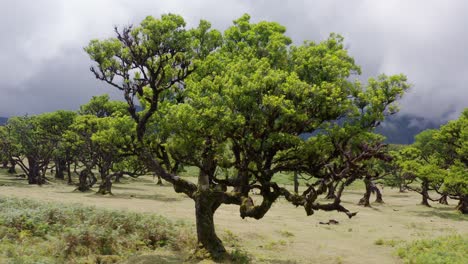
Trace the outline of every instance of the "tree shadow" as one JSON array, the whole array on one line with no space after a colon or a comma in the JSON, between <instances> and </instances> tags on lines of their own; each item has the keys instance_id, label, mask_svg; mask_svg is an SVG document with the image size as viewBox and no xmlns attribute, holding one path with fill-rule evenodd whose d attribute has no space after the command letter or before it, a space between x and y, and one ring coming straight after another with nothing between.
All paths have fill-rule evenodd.
<instances>
[{"instance_id":1,"label":"tree shadow","mask_svg":"<svg viewBox=\"0 0 468 264\"><path fill-rule=\"evenodd\" d=\"M408 193L398 193L396 194L386 194L385 196L397 198L407 198L413 196Z\"/></svg>"},{"instance_id":2,"label":"tree shadow","mask_svg":"<svg viewBox=\"0 0 468 264\"><path fill-rule=\"evenodd\" d=\"M139 191L145 191L144 189L132 187L127 187L126 185L114 184L112 186L113 191L114 190L122 190Z\"/></svg>"},{"instance_id":3,"label":"tree shadow","mask_svg":"<svg viewBox=\"0 0 468 264\"><path fill-rule=\"evenodd\" d=\"M184 200L182 198L174 197L169 197L159 194L153 194L149 195L145 194L129 193L118 193L110 195L102 195L95 192L92 193L87 195L88 197L95 198L97 197L102 198L106 198L111 199L115 198L124 199L134 199L149 200L165 202L176 202Z\"/></svg>"},{"instance_id":4,"label":"tree shadow","mask_svg":"<svg viewBox=\"0 0 468 264\"><path fill-rule=\"evenodd\" d=\"M0 187L4 186L7 187L13 187L30 188L33 186L37 186L36 184L30 185L25 177L21 177L17 175L13 174L3 175L0 174Z\"/></svg>"},{"instance_id":5,"label":"tree shadow","mask_svg":"<svg viewBox=\"0 0 468 264\"><path fill-rule=\"evenodd\" d=\"M169 183L165 183L162 185L157 185L156 182L152 182L154 183L146 183L141 185L155 187L166 188L170 187L173 188L173 185Z\"/></svg>"},{"instance_id":6,"label":"tree shadow","mask_svg":"<svg viewBox=\"0 0 468 264\"><path fill-rule=\"evenodd\" d=\"M444 219L446 219L458 221L468 221L468 215L464 215L458 212L457 212L455 208L451 207L452 208L432 208L432 210L424 211L408 211L411 213L417 216L424 217L428 217L435 216Z\"/></svg>"},{"instance_id":7,"label":"tree shadow","mask_svg":"<svg viewBox=\"0 0 468 264\"><path fill-rule=\"evenodd\" d=\"M344 193L347 194L362 195L365 193L365 190L346 190L346 188Z\"/></svg>"},{"instance_id":8,"label":"tree shadow","mask_svg":"<svg viewBox=\"0 0 468 264\"><path fill-rule=\"evenodd\" d=\"M292 260L277 259L271 258L265 258L267 259L262 259L263 263L267 263L284 264L298 264L299 262Z\"/></svg>"}]
</instances>

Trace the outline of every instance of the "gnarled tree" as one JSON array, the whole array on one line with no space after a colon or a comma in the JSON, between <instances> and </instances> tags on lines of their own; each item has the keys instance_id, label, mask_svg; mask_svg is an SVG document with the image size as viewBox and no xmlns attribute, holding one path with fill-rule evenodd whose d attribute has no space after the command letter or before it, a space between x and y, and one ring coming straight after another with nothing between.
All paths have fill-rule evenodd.
<instances>
[{"instance_id":1,"label":"gnarled tree","mask_svg":"<svg viewBox=\"0 0 468 264\"><path fill-rule=\"evenodd\" d=\"M197 28L187 30L182 17L170 14L157 19L148 16L139 26L116 29L116 38L92 41L85 49L96 64L91 69L95 76L122 91L130 114L136 124L137 152L148 167L174 186L175 191L184 193L195 201L198 243L215 257L222 255L226 250L215 232L213 216L217 208L223 204L239 205L241 217L262 218L280 196L295 205L303 207L309 216L316 210L341 211L351 217L355 215L341 205L341 196L346 185L357 179L364 168L361 163L372 158L382 159L384 155L380 142L366 142L360 135L368 132L382 120L386 114L396 111L393 104L409 86L404 76L380 76L376 79L370 79L366 86L348 80L351 74L361 72L343 46L343 38L334 34L321 43L308 42L296 47L285 34L285 27L273 22L251 23L249 15L244 15L222 34L215 30L211 30L208 22L202 20ZM174 158L188 163L190 159L201 168L197 183L193 183L167 170L155 153L148 137L158 130L148 129L149 123L161 118L171 120L171 126L156 128L171 130L169 142ZM302 193L297 194L277 185L273 178L279 171L297 171L309 173L321 181L310 186ZM319 202L319 196L324 194L324 185L330 182L337 184L336 198L327 203ZM230 168L235 171L234 176L221 178L214 172L217 167ZM254 203L250 190L258 190L262 198L259 204ZM144 100L145 108L138 113L136 106L141 104ZM313 135L306 140L301 136L306 133Z\"/></svg>"}]
</instances>

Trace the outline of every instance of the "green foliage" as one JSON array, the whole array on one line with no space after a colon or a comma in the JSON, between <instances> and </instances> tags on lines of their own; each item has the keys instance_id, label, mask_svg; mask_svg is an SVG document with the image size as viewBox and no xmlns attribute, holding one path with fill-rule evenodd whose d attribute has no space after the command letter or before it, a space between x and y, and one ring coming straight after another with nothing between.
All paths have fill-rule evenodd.
<instances>
[{"instance_id":1,"label":"green foliage","mask_svg":"<svg viewBox=\"0 0 468 264\"><path fill-rule=\"evenodd\" d=\"M376 142L380 140L368 132L387 115L395 112L394 103L409 87L403 75L388 76L382 75L375 79L370 79L366 86L348 81L351 74L361 72L343 46L343 37L333 34L326 40L317 44L310 42L300 46L292 46L289 38L284 35L285 28L274 22L251 23L249 15L244 15L225 31L221 48L210 54L187 80L186 103L173 106L169 115L174 133L170 143L172 151L187 156L201 155L206 150L205 139L210 138L214 158L224 164L241 163L239 157L235 161L237 147L246 163L243 169L253 170L257 177L263 177L262 181L270 181L272 175L262 176L263 171L272 171L272 167L284 167L284 171L317 169L313 167L336 153L336 142L353 142L356 146L364 142ZM324 132L305 141L300 137L305 133L312 133L318 131ZM262 168L263 164L270 164L269 158L274 161L270 168ZM336 119L346 120L344 125L336 125ZM235 164L236 169L241 169L241 164ZM275 174L275 181L280 177Z\"/></svg>"},{"instance_id":2,"label":"green foliage","mask_svg":"<svg viewBox=\"0 0 468 264\"><path fill-rule=\"evenodd\" d=\"M123 114L127 114L127 103L120 101L110 101L109 95L105 94L100 96L93 96L91 100L86 104L80 106L79 114L84 115L93 115L99 117L108 117L113 115L117 113Z\"/></svg>"},{"instance_id":3,"label":"green foliage","mask_svg":"<svg viewBox=\"0 0 468 264\"><path fill-rule=\"evenodd\" d=\"M391 239L390 240L378 239L373 243L376 245L382 245L394 247L398 244L402 242L403 241Z\"/></svg>"},{"instance_id":4,"label":"green foliage","mask_svg":"<svg viewBox=\"0 0 468 264\"><path fill-rule=\"evenodd\" d=\"M119 166L124 168L124 164L133 162L131 161L126 161L122 155L131 150L131 145L133 141L132 133L135 129L135 124L128 115L123 115L118 112L111 116L101 117L101 118L94 115L79 115L64 136L70 146L76 154L78 160L84 164L88 164L91 168L96 165L107 173L112 169L113 165L120 162L125 162Z\"/></svg>"},{"instance_id":5,"label":"green foliage","mask_svg":"<svg viewBox=\"0 0 468 264\"><path fill-rule=\"evenodd\" d=\"M210 29L210 24L203 20L196 29L186 29L183 17L168 13L158 18L146 17L139 26L115 30L117 37L104 40L92 40L85 50L96 65L91 68L96 77L122 91L132 118L136 125L135 129L139 155L158 175L174 185L175 192L183 192L196 201L206 201L201 196L213 194L218 203L239 204L241 217L262 218L281 195L296 206L303 206L309 216L316 210L335 210L344 212L350 217L355 215L339 204L343 188L362 176L367 168L367 162L374 159L387 160L381 137L372 132L387 116L397 111L396 102L410 87L404 75L380 75L376 78L370 78L366 84L351 80L352 74L360 74L360 68L345 48L343 36L332 34L320 43L306 42L301 45L293 45L291 39L285 35L286 28L278 23L265 21L253 23L247 14L234 21L232 26L221 33ZM272 178L282 172L299 172L310 175L317 183L302 194L292 194L285 188L280 188ZM176 176L171 163L199 167L198 185ZM322 195L326 184L338 185L338 198L328 204L320 204L317 199ZM264 198L256 205L249 195L256 188ZM225 179L217 178L217 170L225 173ZM136 105L142 105L144 110L137 112ZM304 134L312 135L305 141ZM214 235L210 240L218 241Z\"/></svg>"},{"instance_id":6,"label":"green foliage","mask_svg":"<svg viewBox=\"0 0 468 264\"><path fill-rule=\"evenodd\" d=\"M444 183L445 191L453 195L461 195L468 196L468 109L465 109L458 120L451 121L441 127L439 131L433 135L434 140L439 142L445 147L438 154L439 159L443 160L444 164L443 164L447 171Z\"/></svg>"},{"instance_id":7,"label":"green foliage","mask_svg":"<svg viewBox=\"0 0 468 264\"><path fill-rule=\"evenodd\" d=\"M450 195L463 201L468 194L468 147L468 108L462 114L458 120L451 121L444 125L438 130L426 130L417 135L413 145L400 150L399 166L406 172L410 173L422 180L429 182L434 190ZM467 205L465 201L459 210L466 212Z\"/></svg>"},{"instance_id":8,"label":"green foliage","mask_svg":"<svg viewBox=\"0 0 468 264\"><path fill-rule=\"evenodd\" d=\"M14 160L28 176L29 183L34 183L43 184L43 172L53 158L60 156L65 155L63 136L73 122L76 116L76 112L59 110L58 111L32 116L14 117L9 119L6 127L7 133L6 141L1 140L8 143L10 155Z\"/></svg>"},{"instance_id":9,"label":"green foliage","mask_svg":"<svg viewBox=\"0 0 468 264\"><path fill-rule=\"evenodd\" d=\"M192 232L185 224L172 222L162 217L149 214L141 214L126 212L111 211L81 206L34 202L29 200L24 200L5 198L0 198L0 258L10 263L83 263L96 262L96 259L106 255L113 256L120 261L131 255L150 251L160 247L166 247L176 250L188 250L194 247Z\"/></svg>"},{"instance_id":10,"label":"green foliage","mask_svg":"<svg viewBox=\"0 0 468 264\"><path fill-rule=\"evenodd\" d=\"M453 235L452 236L442 237L436 239L426 240L419 240L408 244L398 249L397 252L398 256L403 259L404 263L417 264L443 264L447 263L454 264L460 264L465 263L468 258L468 236Z\"/></svg>"}]
</instances>

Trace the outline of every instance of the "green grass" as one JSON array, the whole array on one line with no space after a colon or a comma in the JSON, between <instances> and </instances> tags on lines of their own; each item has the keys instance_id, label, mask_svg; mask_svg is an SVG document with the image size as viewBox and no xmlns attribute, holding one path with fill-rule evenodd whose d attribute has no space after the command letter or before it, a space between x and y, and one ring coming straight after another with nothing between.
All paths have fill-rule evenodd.
<instances>
[{"instance_id":1,"label":"green grass","mask_svg":"<svg viewBox=\"0 0 468 264\"><path fill-rule=\"evenodd\" d=\"M468 236L452 235L451 236L441 237L436 239L426 240L419 240L408 244L398 249L397 252L398 256L403 259L404 263L415 264L460 264L467 263L468 257Z\"/></svg>"},{"instance_id":2,"label":"green grass","mask_svg":"<svg viewBox=\"0 0 468 264\"><path fill-rule=\"evenodd\" d=\"M399 244L403 242L401 240L397 240L393 239L385 240L380 238L380 239L375 240L374 243L375 245L382 246L382 245L387 246L395 247L398 243Z\"/></svg>"},{"instance_id":3,"label":"green grass","mask_svg":"<svg viewBox=\"0 0 468 264\"><path fill-rule=\"evenodd\" d=\"M189 250L195 248L193 232L186 224L179 222L173 222L158 215L105 210L75 205L66 205L54 203L37 202L29 200L6 198L0 198L0 263L116 263L135 255L150 252L158 248L165 248L176 251Z\"/></svg>"}]
</instances>

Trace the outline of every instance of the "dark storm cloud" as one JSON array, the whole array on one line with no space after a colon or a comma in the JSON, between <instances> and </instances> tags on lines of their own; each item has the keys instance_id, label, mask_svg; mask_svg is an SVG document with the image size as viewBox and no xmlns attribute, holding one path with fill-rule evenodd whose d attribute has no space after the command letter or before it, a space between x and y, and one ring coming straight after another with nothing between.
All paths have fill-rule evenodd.
<instances>
[{"instance_id":1,"label":"dark storm cloud","mask_svg":"<svg viewBox=\"0 0 468 264\"><path fill-rule=\"evenodd\" d=\"M90 39L111 36L113 25L124 25L138 22L147 15L158 16L162 13L172 12L182 14L192 27L202 18L211 21L215 28L223 29L230 25L232 20L246 13L250 13L253 20L275 20L286 26L288 35L297 43L306 40L319 41L327 37L330 32L337 32L343 35L350 52L361 66L365 77L382 73L406 73L414 87L402 102L402 112L434 119L455 118L464 107L468 107L468 54L465 50L468 45L468 36L464 33L468 20L465 16L468 10L468 1L372 1L246 1L212 1L99 0L63 1L57 0L23 1L2 2L0 10L0 27L2 34L0 45L0 115L15 115L27 113L37 113L59 109L76 109L93 95L110 92L114 98L119 98L118 93L104 84L94 80L88 69L91 63L82 49Z\"/></svg>"}]
</instances>

